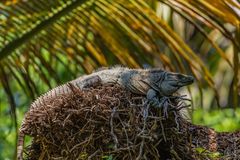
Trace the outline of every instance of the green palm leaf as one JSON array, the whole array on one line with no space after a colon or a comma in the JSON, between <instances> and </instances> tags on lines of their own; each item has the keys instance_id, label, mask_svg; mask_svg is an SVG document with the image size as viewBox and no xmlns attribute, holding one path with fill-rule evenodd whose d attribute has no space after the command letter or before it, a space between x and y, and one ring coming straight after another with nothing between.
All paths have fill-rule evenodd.
<instances>
[{"instance_id":1,"label":"green palm leaf","mask_svg":"<svg viewBox=\"0 0 240 160\"><path fill-rule=\"evenodd\" d=\"M1 79L4 88L9 97L14 97L11 88L14 82L10 82L13 78L25 94L32 98L37 96L51 87L56 86L55 82L61 83L84 73L89 73L94 69L100 66L112 65L118 63L132 67L140 67L144 64L153 65L160 65L174 71L189 72L196 76L201 93L205 83L212 88L218 101L220 96L216 86L213 74L208 65L208 61L204 60L210 58L210 54L213 59L219 57L226 62L235 75L239 72L238 65L239 40L237 39L236 32L239 28L239 4L232 0L222 1L215 1L211 3L207 1L198 1L188 0L180 1L166 0L152 1L151 4L156 4L161 6L164 4L170 7L172 13L178 15L191 26L193 31L199 31L200 35L195 35L187 31L183 33L188 39L180 36L172 24L173 20L169 22L157 16L155 11L144 1L133 0L127 1L99 0L83 1L85 0L51 1L42 0L36 1L12 1L8 0L0 3L1 12L0 21L1 25L0 30L0 57L1 77L7 77L8 79ZM235 51L233 56L235 60L229 58L225 51L226 48L220 46L223 44L216 41L212 35L213 31L219 34L230 45L235 46ZM235 95L237 92L237 85L238 79L234 76L233 86ZM10 91L6 90L9 85ZM199 53L204 51L204 55Z\"/></svg>"}]
</instances>

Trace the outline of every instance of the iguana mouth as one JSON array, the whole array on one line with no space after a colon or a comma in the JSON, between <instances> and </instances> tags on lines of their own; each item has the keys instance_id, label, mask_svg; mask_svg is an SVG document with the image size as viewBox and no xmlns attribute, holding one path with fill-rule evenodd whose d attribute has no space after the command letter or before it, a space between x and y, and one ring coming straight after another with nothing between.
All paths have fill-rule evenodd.
<instances>
[{"instance_id":1,"label":"iguana mouth","mask_svg":"<svg viewBox=\"0 0 240 160\"><path fill-rule=\"evenodd\" d=\"M192 84L194 82L194 78L191 76L186 76L185 78L181 79L178 83L178 85L179 87Z\"/></svg>"}]
</instances>

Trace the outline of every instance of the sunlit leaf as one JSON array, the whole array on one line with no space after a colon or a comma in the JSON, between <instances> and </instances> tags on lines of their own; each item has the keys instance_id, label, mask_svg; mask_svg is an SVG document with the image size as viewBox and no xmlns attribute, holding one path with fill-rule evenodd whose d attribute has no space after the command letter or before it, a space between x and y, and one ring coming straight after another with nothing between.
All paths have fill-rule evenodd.
<instances>
[{"instance_id":1,"label":"sunlit leaf","mask_svg":"<svg viewBox=\"0 0 240 160\"><path fill-rule=\"evenodd\" d=\"M234 0L216 1L211 2L206 0L201 1L187 0L179 1L167 0L149 1L132 0L128 1L124 0L117 1L109 0L92 0L88 1L84 0L52 1L41 0L37 1L10 0L0 1L0 60L0 65L9 79L15 79L25 94L33 98L38 96L49 88L80 75L91 72L98 67L112 65L120 63L127 66L138 68L146 64L154 66L155 65L174 71L192 74L195 76L199 87L201 98L203 94L202 88L208 86L215 92L215 97L219 104L219 92L215 82L213 73L210 69L213 60L217 61L214 65L218 65L217 60L220 59L227 62L231 70L236 74L239 72L238 66L239 60L238 54L240 46L237 34L239 30L239 5ZM166 20L158 16L154 9L164 4L171 8L170 14L171 21ZM230 45L234 46L235 50L231 58L225 53L226 47L216 38L215 33ZM174 21L173 15L179 15L182 26L178 31L170 24ZM239 89L237 85L238 79L234 75L233 85L234 87L233 91L235 95ZM189 24L193 32L188 31L181 33L186 29ZM38 83L42 83L40 88Z\"/></svg>"}]
</instances>

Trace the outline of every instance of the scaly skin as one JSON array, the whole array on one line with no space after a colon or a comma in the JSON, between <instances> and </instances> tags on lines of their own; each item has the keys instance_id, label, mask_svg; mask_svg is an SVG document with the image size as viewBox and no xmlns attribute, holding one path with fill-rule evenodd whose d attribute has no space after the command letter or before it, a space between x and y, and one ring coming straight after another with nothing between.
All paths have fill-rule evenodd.
<instances>
[{"instance_id":1,"label":"scaly skin","mask_svg":"<svg viewBox=\"0 0 240 160\"><path fill-rule=\"evenodd\" d=\"M185 75L177 73L169 72L159 69L132 69L121 67L117 67L115 68L107 69L92 73L93 74L83 76L74 80L69 82L72 85L80 89L88 88L97 84L103 84L101 85L112 84L117 84L133 93L137 94L146 95L149 102L155 106L160 107L161 102L159 101L159 97L169 96L176 92L180 88L187 85L191 84L194 80L192 76ZM37 99L31 104L30 109L34 109L36 107L43 105L46 100L50 98L53 98L59 95L68 93L72 92L67 83L55 88L44 94ZM18 149L18 160L22 160L23 149L24 143L24 134L20 128L19 132ZM24 119L22 123L24 123Z\"/></svg>"}]
</instances>

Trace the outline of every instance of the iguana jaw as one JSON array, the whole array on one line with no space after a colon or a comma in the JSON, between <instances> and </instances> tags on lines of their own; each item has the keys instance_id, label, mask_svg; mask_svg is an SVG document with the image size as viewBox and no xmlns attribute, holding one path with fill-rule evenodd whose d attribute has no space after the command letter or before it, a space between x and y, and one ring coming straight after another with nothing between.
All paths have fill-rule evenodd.
<instances>
[{"instance_id":1,"label":"iguana jaw","mask_svg":"<svg viewBox=\"0 0 240 160\"><path fill-rule=\"evenodd\" d=\"M180 79L179 80L177 83L177 85L179 88L185 86L192 84L194 82L194 78L192 76L188 76L186 75Z\"/></svg>"}]
</instances>

